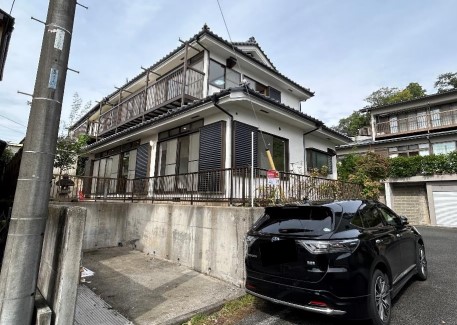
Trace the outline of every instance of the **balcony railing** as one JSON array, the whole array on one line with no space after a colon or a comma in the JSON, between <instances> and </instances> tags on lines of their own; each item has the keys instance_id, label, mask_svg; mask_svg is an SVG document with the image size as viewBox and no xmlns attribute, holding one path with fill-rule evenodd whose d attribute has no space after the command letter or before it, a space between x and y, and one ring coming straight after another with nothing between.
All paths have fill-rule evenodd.
<instances>
[{"instance_id":1,"label":"balcony railing","mask_svg":"<svg viewBox=\"0 0 457 325\"><path fill-rule=\"evenodd\" d=\"M390 121L382 122L376 124L376 136L387 136L391 135L418 132L427 130L444 128L453 126L457 126L457 110L440 111L433 111L412 117L397 119L391 119Z\"/></svg>"},{"instance_id":2,"label":"balcony railing","mask_svg":"<svg viewBox=\"0 0 457 325\"><path fill-rule=\"evenodd\" d=\"M167 108L180 106L181 100L188 101L202 98L203 94L203 81L204 73L191 68L187 68L186 73L183 73L184 69L180 68L166 76L137 93L131 96L100 116L98 128L98 135L102 135L109 131L123 126L128 127L145 118L153 117L161 114L165 112ZM132 121L135 121L127 125L125 124ZM185 87L184 84L184 74L185 76Z\"/></svg>"},{"instance_id":3,"label":"balcony railing","mask_svg":"<svg viewBox=\"0 0 457 325\"><path fill-rule=\"evenodd\" d=\"M361 198L362 185L296 174L280 172L278 185L272 186L268 184L265 170L255 169L252 180L250 167L240 169L226 169L146 178L130 179L70 176L75 185L64 192L55 184L61 177L55 174L51 189L51 198L67 200L99 200L106 201L115 200L152 202L156 201L183 202L192 204L198 202L222 202L238 205L251 205L251 200L258 206L263 206L279 202L283 203L301 201L305 198L315 201Z\"/></svg>"},{"instance_id":4,"label":"balcony railing","mask_svg":"<svg viewBox=\"0 0 457 325\"><path fill-rule=\"evenodd\" d=\"M76 137L82 134L87 134L93 137L111 132L115 132L118 128L122 129L133 125L138 122L162 114L169 108L180 106L183 99L185 104L192 100L201 99L203 95L203 83L204 73L189 67L188 67L185 74L185 87L184 84L184 69L181 68L163 77L159 80L119 103L106 112L102 113L98 121L93 121L85 120L72 131L72 136Z\"/></svg>"}]
</instances>

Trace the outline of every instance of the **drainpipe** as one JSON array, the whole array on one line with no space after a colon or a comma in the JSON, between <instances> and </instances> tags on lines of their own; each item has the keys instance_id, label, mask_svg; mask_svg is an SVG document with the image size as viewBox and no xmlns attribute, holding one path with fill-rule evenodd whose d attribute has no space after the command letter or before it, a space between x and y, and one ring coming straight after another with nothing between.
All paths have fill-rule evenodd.
<instances>
[{"instance_id":1,"label":"drainpipe","mask_svg":"<svg viewBox=\"0 0 457 325\"><path fill-rule=\"evenodd\" d=\"M225 109L218 104L219 99L219 95L218 97L216 94L211 96L211 99L215 107L230 117L231 138L231 157L232 155L231 164L231 168L233 168L234 161L233 150L234 145L233 141L233 137L234 133L233 132L234 122L234 118L232 114L231 114Z\"/></svg>"},{"instance_id":2,"label":"drainpipe","mask_svg":"<svg viewBox=\"0 0 457 325\"><path fill-rule=\"evenodd\" d=\"M303 145L304 151L306 154L306 147L305 140L305 136L318 130L323 126L323 124L317 123L315 123L316 127L316 128L304 133L303 134ZM304 174L307 170L307 166L306 155L304 158Z\"/></svg>"},{"instance_id":3,"label":"drainpipe","mask_svg":"<svg viewBox=\"0 0 457 325\"><path fill-rule=\"evenodd\" d=\"M234 126L234 119L233 115L219 105L218 104L219 98L216 94L211 96L211 99L215 107L230 117L230 125L231 133L230 137L231 141L231 164L230 168L232 172L233 173L234 162L234 154L233 156L234 148L234 143L233 138L234 140L234 134L233 130ZM232 204L233 192L233 174L230 177L231 188L230 186L230 204Z\"/></svg>"}]
</instances>

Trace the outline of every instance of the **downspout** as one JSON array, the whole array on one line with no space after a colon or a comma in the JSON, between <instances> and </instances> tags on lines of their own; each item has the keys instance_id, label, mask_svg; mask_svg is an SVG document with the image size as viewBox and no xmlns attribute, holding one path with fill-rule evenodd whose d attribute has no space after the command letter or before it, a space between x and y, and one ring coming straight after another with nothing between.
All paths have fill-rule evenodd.
<instances>
[{"instance_id":1,"label":"downspout","mask_svg":"<svg viewBox=\"0 0 457 325\"><path fill-rule=\"evenodd\" d=\"M323 126L323 124L317 123L316 124L315 122L316 128L304 133L303 134L303 146L305 155L304 160L304 174L307 170L307 166L306 153L306 147L305 136L318 130Z\"/></svg>"},{"instance_id":2,"label":"downspout","mask_svg":"<svg viewBox=\"0 0 457 325\"><path fill-rule=\"evenodd\" d=\"M230 120L230 125L231 133L230 137L231 141L231 164L230 168L232 172L233 173L234 162L234 153L233 155L234 149L234 130L233 132L234 124L234 119L233 115L223 108L218 104L219 98L216 94L215 94L211 96L212 103L213 101L214 106L224 113L229 116ZM230 185L231 183L230 190L230 204L232 204L233 192L233 174L230 176Z\"/></svg>"}]
</instances>

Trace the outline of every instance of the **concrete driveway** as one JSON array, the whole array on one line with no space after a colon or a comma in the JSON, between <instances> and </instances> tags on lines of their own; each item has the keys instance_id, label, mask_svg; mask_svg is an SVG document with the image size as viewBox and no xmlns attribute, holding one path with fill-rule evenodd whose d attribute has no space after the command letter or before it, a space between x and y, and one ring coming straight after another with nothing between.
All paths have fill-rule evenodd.
<instances>
[{"instance_id":1,"label":"concrete driveway","mask_svg":"<svg viewBox=\"0 0 457 325\"><path fill-rule=\"evenodd\" d=\"M412 280L403 289L393 302L391 325L457 325L457 228L417 227L424 237L429 271L428 280L424 282ZM270 303L259 302L257 310L236 325L249 325L253 324L262 325L286 325L290 324L317 325L346 324L370 324L366 322L343 321L332 318L284 307Z\"/></svg>"},{"instance_id":2,"label":"concrete driveway","mask_svg":"<svg viewBox=\"0 0 457 325\"><path fill-rule=\"evenodd\" d=\"M114 247L85 252L83 256L83 266L95 272L94 276L88 279L86 286L108 303L112 308L124 316L135 324L179 324L201 311L209 310L243 294L244 290L224 282L173 263L155 258L154 257L127 247Z\"/></svg>"}]
</instances>

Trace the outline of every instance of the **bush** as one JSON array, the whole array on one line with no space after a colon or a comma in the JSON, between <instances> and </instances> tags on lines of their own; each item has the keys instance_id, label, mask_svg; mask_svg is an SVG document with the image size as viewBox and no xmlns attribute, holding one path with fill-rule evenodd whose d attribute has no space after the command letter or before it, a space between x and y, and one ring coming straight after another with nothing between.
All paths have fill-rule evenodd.
<instances>
[{"instance_id":1,"label":"bush","mask_svg":"<svg viewBox=\"0 0 457 325\"><path fill-rule=\"evenodd\" d=\"M453 152L446 155L412 156L414 157L398 157L390 159L390 167L389 176L393 178L400 178L421 175L425 176L430 175L453 174L457 173L457 152Z\"/></svg>"}]
</instances>

